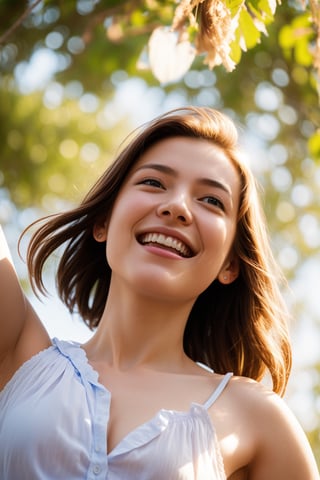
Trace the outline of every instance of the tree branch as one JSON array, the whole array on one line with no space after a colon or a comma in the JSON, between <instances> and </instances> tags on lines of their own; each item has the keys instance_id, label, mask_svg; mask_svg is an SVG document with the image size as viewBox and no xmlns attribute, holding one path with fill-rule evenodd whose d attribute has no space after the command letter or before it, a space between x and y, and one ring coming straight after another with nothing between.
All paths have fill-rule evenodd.
<instances>
[{"instance_id":1,"label":"tree branch","mask_svg":"<svg viewBox=\"0 0 320 480\"><path fill-rule=\"evenodd\" d=\"M31 12L42 0L35 0L23 13L10 28L1 35L0 40L0 45L4 43L7 39L22 23L28 16Z\"/></svg>"}]
</instances>

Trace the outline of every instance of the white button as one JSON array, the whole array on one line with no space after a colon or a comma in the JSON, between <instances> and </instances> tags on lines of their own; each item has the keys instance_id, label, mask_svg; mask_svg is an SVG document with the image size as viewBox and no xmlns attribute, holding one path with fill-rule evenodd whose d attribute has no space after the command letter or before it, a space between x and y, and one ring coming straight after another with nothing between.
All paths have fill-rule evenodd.
<instances>
[{"instance_id":1,"label":"white button","mask_svg":"<svg viewBox=\"0 0 320 480\"><path fill-rule=\"evenodd\" d=\"M94 474L97 474L95 475L99 474L101 470L99 465L94 465L93 470Z\"/></svg>"}]
</instances>

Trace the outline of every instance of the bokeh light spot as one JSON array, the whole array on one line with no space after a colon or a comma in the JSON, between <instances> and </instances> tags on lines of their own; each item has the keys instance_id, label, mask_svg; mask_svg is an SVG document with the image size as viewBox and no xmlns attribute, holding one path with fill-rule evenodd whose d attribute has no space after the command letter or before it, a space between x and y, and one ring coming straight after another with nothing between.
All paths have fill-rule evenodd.
<instances>
[{"instance_id":1,"label":"bokeh light spot","mask_svg":"<svg viewBox=\"0 0 320 480\"><path fill-rule=\"evenodd\" d=\"M292 107L288 105L281 105L279 109L279 117L283 123L290 125L294 125L298 120L298 115L295 109Z\"/></svg>"},{"instance_id":2,"label":"bokeh light spot","mask_svg":"<svg viewBox=\"0 0 320 480\"><path fill-rule=\"evenodd\" d=\"M272 72L272 79L275 84L280 87L284 87L288 85L289 83L289 76L287 72L281 68L275 68Z\"/></svg>"},{"instance_id":3,"label":"bokeh light spot","mask_svg":"<svg viewBox=\"0 0 320 480\"><path fill-rule=\"evenodd\" d=\"M66 187L66 181L65 177L62 174L56 173L52 175L51 175L48 180L48 185L51 191L55 193L61 193L65 191Z\"/></svg>"},{"instance_id":4,"label":"bokeh light spot","mask_svg":"<svg viewBox=\"0 0 320 480\"><path fill-rule=\"evenodd\" d=\"M94 143L90 142L85 144L81 147L80 154L81 158L87 163L92 163L96 161L99 158L100 154L100 150L98 146Z\"/></svg>"},{"instance_id":5,"label":"bokeh light spot","mask_svg":"<svg viewBox=\"0 0 320 480\"><path fill-rule=\"evenodd\" d=\"M32 163L36 164L40 164L44 162L47 158L47 151L45 147L41 144L36 144L32 146L30 150L30 156Z\"/></svg>"},{"instance_id":6,"label":"bokeh light spot","mask_svg":"<svg viewBox=\"0 0 320 480\"><path fill-rule=\"evenodd\" d=\"M82 95L79 101L80 110L85 113L92 113L96 111L98 109L99 105L99 100L97 96L91 93L84 93L86 94Z\"/></svg>"},{"instance_id":7,"label":"bokeh light spot","mask_svg":"<svg viewBox=\"0 0 320 480\"><path fill-rule=\"evenodd\" d=\"M54 50L59 49L62 45L64 41L64 37L63 36L60 32L54 31L53 31L49 33L48 34L45 39L45 43L47 47Z\"/></svg>"},{"instance_id":8,"label":"bokeh light spot","mask_svg":"<svg viewBox=\"0 0 320 480\"><path fill-rule=\"evenodd\" d=\"M304 214L299 220L299 227L304 237L306 243L309 247L313 248L317 248L320 244L320 228L318 219L314 215L310 214Z\"/></svg>"},{"instance_id":9,"label":"bokeh light spot","mask_svg":"<svg viewBox=\"0 0 320 480\"><path fill-rule=\"evenodd\" d=\"M292 204L288 202L280 202L277 206L276 210L276 214L278 218L281 222L286 223L292 221L295 217L295 210Z\"/></svg>"},{"instance_id":10,"label":"bokeh light spot","mask_svg":"<svg viewBox=\"0 0 320 480\"><path fill-rule=\"evenodd\" d=\"M279 251L278 258L279 262L282 268L288 269L288 270L292 269L297 265L299 257L297 252L295 248L290 246L286 246Z\"/></svg>"},{"instance_id":11,"label":"bokeh light spot","mask_svg":"<svg viewBox=\"0 0 320 480\"><path fill-rule=\"evenodd\" d=\"M79 149L78 145L76 141L72 139L65 139L60 143L59 150L62 156L63 156L68 159L75 158L79 151Z\"/></svg>"},{"instance_id":12,"label":"bokeh light spot","mask_svg":"<svg viewBox=\"0 0 320 480\"><path fill-rule=\"evenodd\" d=\"M271 181L276 190L280 192L283 192L288 190L292 183L292 177L290 172L287 168L283 167L276 167L276 168L272 170L271 177Z\"/></svg>"},{"instance_id":13,"label":"bokeh light spot","mask_svg":"<svg viewBox=\"0 0 320 480\"><path fill-rule=\"evenodd\" d=\"M70 38L67 43L68 50L73 54L78 54L82 53L85 47L85 44L82 38L77 36L74 36Z\"/></svg>"},{"instance_id":14,"label":"bokeh light spot","mask_svg":"<svg viewBox=\"0 0 320 480\"><path fill-rule=\"evenodd\" d=\"M255 97L254 95L256 105L260 108L267 111L274 111L278 109L280 104L282 100L282 94L279 89L276 88L267 82L261 82L257 87L255 93Z\"/></svg>"},{"instance_id":15,"label":"bokeh light spot","mask_svg":"<svg viewBox=\"0 0 320 480\"><path fill-rule=\"evenodd\" d=\"M304 207L310 204L312 200L313 196L311 189L307 186L302 184L299 184L294 186L292 190L291 195L292 200L295 205L300 207Z\"/></svg>"},{"instance_id":16,"label":"bokeh light spot","mask_svg":"<svg viewBox=\"0 0 320 480\"><path fill-rule=\"evenodd\" d=\"M24 140L22 135L19 131L15 130L10 130L7 136L7 142L10 147L12 150L17 151L22 148Z\"/></svg>"}]
</instances>

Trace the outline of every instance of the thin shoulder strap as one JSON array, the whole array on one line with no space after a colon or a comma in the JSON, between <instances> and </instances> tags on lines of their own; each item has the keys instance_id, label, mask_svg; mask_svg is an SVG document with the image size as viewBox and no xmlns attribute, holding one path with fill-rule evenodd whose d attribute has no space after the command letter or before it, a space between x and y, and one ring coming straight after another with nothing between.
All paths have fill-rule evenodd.
<instances>
[{"instance_id":1,"label":"thin shoulder strap","mask_svg":"<svg viewBox=\"0 0 320 480\"><path fill-rule=\"evenodd\" d=\"M220 396L227 385L230 379L233 375L233 374L234 373L230 372L226 374L225 374L218 386L214 391L212 394L204 404L203 406L208 410L219 397Z\"/></svg>"}]
</instances>

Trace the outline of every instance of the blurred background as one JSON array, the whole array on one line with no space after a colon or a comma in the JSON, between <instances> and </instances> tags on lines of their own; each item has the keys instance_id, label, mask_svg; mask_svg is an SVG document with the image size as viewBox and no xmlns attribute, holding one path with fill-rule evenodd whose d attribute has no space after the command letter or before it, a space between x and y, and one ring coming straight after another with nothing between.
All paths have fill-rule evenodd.
<instances>
[{"instance_id":1,"label":"blurred background","mask_svg":"<svg viewBox=\"0 0 320 480\"><path fill-rule=\"evenodd\" d=\"M268 222L274 253L289 282L290 291L285 295L293 317L290 327L294 352L294 367L285 399L303 425L320 467L320 300L320 112L319 108L320 28L320 2L287 1L280 5L271 0L235 2L229 0L201 1L146 0L142 1L56 0L30 1L0 0L0 221L10 244L19 275L28 295L47 327L51 336L82 341L92 334L75 315L71 317L56 296L52 262L47 267L47 286L51 296L38 301L30 291L25 265L17 253L17 241L23 229L31 222L41 216L64 210L77 202L114 157L123 139L136 127L169 109L190 104L218 108L231 115L238 125L244 151L261 186L261 196ZM27 241L20 246L24 254Z\"/></svg>"}]
</instances>

